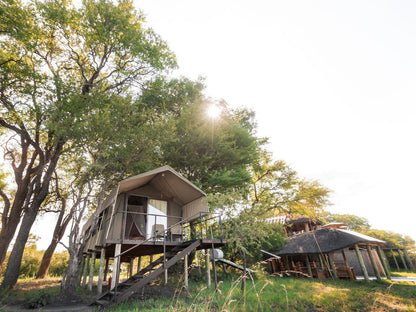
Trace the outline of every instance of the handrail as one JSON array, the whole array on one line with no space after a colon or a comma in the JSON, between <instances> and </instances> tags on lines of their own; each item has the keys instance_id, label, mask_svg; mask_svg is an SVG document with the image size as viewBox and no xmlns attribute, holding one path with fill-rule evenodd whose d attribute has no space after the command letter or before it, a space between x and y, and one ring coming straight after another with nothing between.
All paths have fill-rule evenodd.
<instances>
[{"instance_id":1,"label":"handrail","mask_svg":"<svg viewBox=\"0 0 416 312\"><path fill-rule=\"evenodd\" d=\"M189 220L196 219L195 216L199 214L201 219L203 214L205 215L209 215L209 213L207 212L201 212L196 214L178 222L172 225L163 231L165 236L174 226L180 225L184 223L187 223ZM116 258L120 257L130 251L142 245L147 242L154 240L156 237L154 236L152 236L144 240L137 244L124 251L119 254L114 256L114 258ZM207 221L214 218L209 218L211 219L205 220Z\"/></svg>"}]
</instances>

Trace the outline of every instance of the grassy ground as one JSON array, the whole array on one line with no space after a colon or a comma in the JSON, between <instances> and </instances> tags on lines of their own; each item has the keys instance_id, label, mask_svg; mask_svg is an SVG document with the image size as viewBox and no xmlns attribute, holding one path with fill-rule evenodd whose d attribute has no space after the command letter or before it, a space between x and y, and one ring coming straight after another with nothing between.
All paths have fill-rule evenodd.
<instances>
[{"instance_id":1,"label":"grassy ground","mask_svg":"<svg viewBox=\"0 0 416 312\"><path fill-rule=\"evenodd\" d=\"M400 311L416 311L416 282L391 282L387 281L377 282L352 281L346 280L334 281L330 280L322 281L311 279L283 278L265 276L259 276L247 279L245 291L241 291L241 276L228 274L221 276L217 291L212 287L208 289L203 281L197 282L190 282L189 290L184 290L180 283L172 281L169 287L159 287L155 285L146 288L145 296L148 300L132 300L109 310L114 312L123 311L248 311ZM0 303L20 303L44 297L52 298L57 296L60 288L59 279L49 279L41 281L31 280L20 280L15 290L0 294ZM416 276L416 273L408 273L398 272L393 275Z\"/></svg>"},{"instance_id":2,"label":"grassy ground","mask_svg":"<svg viewBox=\"0 0 416 312\"><path fill-rule=\"evenodd\" d=\"M350 281L346 280L334 281L330 280L322 281L311 279L263 277L247 280L245 291L241 291L241 279L226 279L219 283L217 293L213 289L207 289L203 283L193 283L186 293L177 286L175 297L146 300L142 302L130 301L110 311L227 311L363 311L416 311L416 282L407 282L393 283L386 281L378 282Z\"/></svg>"}]
</instances>

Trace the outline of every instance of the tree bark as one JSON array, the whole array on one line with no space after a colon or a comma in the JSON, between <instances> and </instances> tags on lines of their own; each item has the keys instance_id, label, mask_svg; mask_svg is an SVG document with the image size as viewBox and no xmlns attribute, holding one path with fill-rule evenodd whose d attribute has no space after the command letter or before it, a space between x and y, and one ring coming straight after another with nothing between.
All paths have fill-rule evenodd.
<instances>
[{"instance_id":1,"label":"tree bark","mask_svg":"<svg viewBox=\"0 0 416 312\"><path fill-rule=\"evenodd\" d=\"M67 200L63 199L62 204L62 208L59 215L54 231L52 240L50 244L43 255L41 263L38 271L36 277L38 279L42 279L47 276L50 265L51 260L57 245L62 238L66 230L68 224L72 217L74 211L72 208L68 215L64 218L65 211L66 205L66 201Z\"/></svg>"},{"instance_id":2,"label":"tree bark","mask_svg":"<svg viewBox=\"0 0 416 312\"><path fill-rule=\"evenodd\" d=\"M19 274L20 267L24 249L30 232L31 227L34 222L36 218L36 214L33 210L29 210L24 215L20 229L10 256L10 260L11 259L8 263L4 278L1 286L5 288L13 288L17 281Z\"/></svg>"}]
</instances>

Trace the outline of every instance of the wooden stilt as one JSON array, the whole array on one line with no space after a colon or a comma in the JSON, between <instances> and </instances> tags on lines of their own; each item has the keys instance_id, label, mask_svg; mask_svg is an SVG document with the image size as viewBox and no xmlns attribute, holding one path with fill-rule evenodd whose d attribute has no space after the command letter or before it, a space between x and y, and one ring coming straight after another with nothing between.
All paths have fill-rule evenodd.
<instances>
[{"instance_id":1,"label":"wooden stilt","mask_svg":"<svg viewBox=\"0 0 416 312\"><path fill-rule=\"evenodd\" d=\"M391 250L391 253L393 257L397 270L400 270L400 268L397 260L393 250Z\"/></svg>"},{"instance_id":2,"label":"wooden stilt","mask_svg":"<svg viewBox=\"0 0 416 312\"><path fill-rule=\"evenodd\" d=\"M128 277L130 278L133 274L134 260L134 258L131 258L130 260L129 269L129 273Z\"/></svg>"},{"instance_id":3,"label":"wooden stilt","mask_svg":"<svg viewBox=\"0 0 416 312\"><path fill-rule=\"evenodd\" d=\"M358 259L366 281L369 281L369 278L367 270L365 266L365 264L361 253L357 244L354 245L357 256Z\"/></svg>"},{"instance_id":4,"label":"wooden stilt","mask_svg":"<svg viewBox=\"0 0 416 312\"><path fill-rule=\"evenodd\" d=\"M377 246L377 248L378 254L382 262L382 264L384 268L386 275L386 277L390 280L391 278L390 269L388 265L387 260L383 251L380 246Z\"/></svg>"},{"instance_id":5,"label":"wooden stilt","mask_svg":"<svg viewBox=\"0 0 416 312\"><path fill-rule=\"evenodd\" d=\"M403 255L400 248L399 250L398 248L398 253L400 257L402 263L405 270L408 270L407 265L404 259Z\"/></svg>"},{"instance_id":6,"label":"wooden stilt","mask_svg":"<svg viewBox=\"0 0 416 312\"><path fill-rule=\"evenodd\" d=\"M414 269L414 266L406 250L407 249L404 249L402 250L406 260L407 260L408 264L408 266L410 269Z\"/></svg>"},{"instance_id":7,"label":"wooden stilt","mask_svg":"<svg viewBox=\"0 0 416 312\"><path fill-rule=\"evenodd\" d=\"M185 289L188 289L188 255L185 255L184 260L184 285Z\"/></svg>"},{"instance_id":8,"label":"wooden stilt","mask_svg":"<svg viewBox=\"0 0 416 312\"><path fill-rule=\"evenodd\" d=\"M77 285L81 286L81 282L83 274L86 260L85 257L82 257L80 268L80 269L78 273Z\"/></svg>"},{"instance_id":9,"label":"wooden stilt","mask_svg":"<svg viewBox=\"0 0 416 312\"><path fill-rule=\"evenodd\" d=\"M140 255L138 258L137 269L137 273L140 272L141 268L142 257Z\"/></svg>"},{"instance_id":10,"label":"wooden stilt","mask_svg":"<svg viewBox=\"0 0 416 312\"><path fill-rule=\"evenodd\" d=\"M105 252L105 248L103 248L101 249L100 260L99 275L97 287L97 293L98 295L102 293L102 286L104 277L105 261L106 263Z\"/></svg>"},{"instance_id":11,"label":"wooden stilt","mask_svg":"<svg viewBox=\"0 0 416 312\"><path fill-rule=\"evenodd\" d=\"M381 280L381 276L376 262L374 256L372 252L372 250L371 246L368 245L367 247L367 251L371 261L373 268L374 271L376 275L377 279L377 280Z\"/></svg>"},{"instance_id":12,"label":"wooden stilt","mask_svg":"<svg viewBox=\"0 0 416 312\"><path fill-rule=\"evenodd\" d=\"M107 258L106 257L105 266L104 272L104 276L103 280L106 281L107 279L108 270L109 266L109 260L111 259Z\"/></svg>"},{"instance_id":13,"label":"wooden stilt","mask_svg":"<svg viewBox=\"0 0 416 312\"><path fill-rule=\"evenodd\" d=\"M114 257L113 266L112 277L111 288L109 289L113 289L118 283L119 277L120 261L120 257L118 256L121 252L121 244L116 244L115 247Z\"/></svg>"},{"instance_id":14,"label":"wooden stilt","mask_svg":"<svg viewBox=\"0 0 416 312\"><path fill-rule=\"evenodd\" d=\"M90 254L88 254L85 261L83 273L82 286L82 287L86 287L87 276L88 274L88 270L90 259Z\"/></svg>"},{"instance_id":15,"label":"wooden stilt","mask_svg":"<svg viewBox=\"0 0 416 312\"><path fill-rule=\"evenodd\" d=\"M334 279L338 279L338 274L337 276L336 268L331 257L331 255L329 252L328 256L328 260L332 273Z\"/></svg>"},{"instance_id":16,"label":"wooden stilt","mask_svg":"<svg viewBox=\"0 0 416 312\"><path fill-rule=\"evenodd\" d=\"M205 250L206 256L206 263L207 279L207 287L210 288L211 284L210 267L210 256L208 250Z\"/></svg>"},{"instance_id":17,"label":"wooden stilt","mask_svg":"<svg viewBox=\"0 0 416 312\"><path fill-rule=\"evenodd\" d=\"M313 277L312 270L310 264L309 258L307 254L305 257L306 263L307 268L309 277L313 278L311 277Z\"/></svg>"},{"instance_id":18,"label":"wooden stilt","mask_svg":"<svg viewBox=\"0 0 416 312\"><path fill-rule=\"evenodd\" d=\"M96 253L94 252L93 251L91 258L89 272L88 288L88 291L92 291L93 279L95 264L96 257Z\"/></svg>"}]
</instances>

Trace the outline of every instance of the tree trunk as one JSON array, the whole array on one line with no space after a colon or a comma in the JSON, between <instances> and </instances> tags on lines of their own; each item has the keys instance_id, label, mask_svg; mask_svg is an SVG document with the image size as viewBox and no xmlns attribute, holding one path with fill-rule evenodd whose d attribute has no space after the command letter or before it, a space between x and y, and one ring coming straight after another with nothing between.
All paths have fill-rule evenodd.
<instances>
[{"instance_id":1,"label":"tree trunk","mask_svg":"<svg viewBox=\"0 0 416 312\"><path fill-rule=\"evenodd\" d=\"M0 276L2 272L2 266L6 257L7 251L11 241L15 234L17 228L21 220L21 213L24 202L25 197L27 192L23 194L21 190L18 190L14 199L13 204L11 208L8 216L2 216L2 221L0 235Z\"/></svg>"},{"instance_id":2,"label":"tree trunk","mask_svg":"<svg viewBox=\"0 0 416 312\"><path fill-rule=\"evenodd\" d=\"M53 239L43 255L41 263L38 271L36 277L36 279L42 279L46 277L49 269L53 254L58 243L58 240Z\"/></svg>"},{"instance_id":3,"label":"tree trunk","mask_svg":"<svg viewBox=\"0 0 416 312\"><path fill-rule=\"evenodd\" d=\"M26 212L23 218L21 226L10 256L11 261L8 261L7 267L1 287L6 288L13 288L15 285L18 279L21 262L25 246L32 226L36 218L37 213L31 209Z\"/></svg>"},{"instance_id":4,"label":"tree trunk","mask_svg":"<svg viewBox=\"0 0 416 312\"><path fill-rule=\"evenodd\" d=\"M66 200L63 199L62 209L60 212L54 231L52 240L50 244L43 255L41 263L38 271L36 277L38 279L44 279L47 275L52 257L57 245L62 238L66 230L68 224L71 219L74 212L74 207L62 222L63 217L65 213L66 204Z\"/></svg>"}]
</instances>

